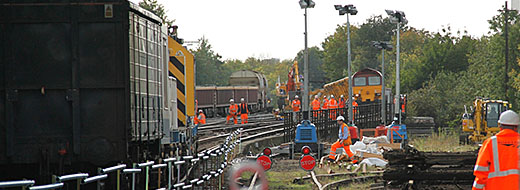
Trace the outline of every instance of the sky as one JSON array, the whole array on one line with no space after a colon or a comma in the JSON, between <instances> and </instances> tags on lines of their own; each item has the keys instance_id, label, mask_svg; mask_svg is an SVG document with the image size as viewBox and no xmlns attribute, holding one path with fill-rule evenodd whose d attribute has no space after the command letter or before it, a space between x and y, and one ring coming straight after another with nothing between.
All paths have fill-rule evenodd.
<instances>
[{"instance_id":1,"label":"sky","mask_svg":"<svg viewBox=\"0 0 520 190\"><path fill-rule=\"evenodd\" d=\"M299 51L304 48L304 10L299 7L298 0L265 0L259 1L241 0L160 0L158 1L166 7L168 17L175 20L174 24L179 26L178 35L186 41L195 41L203 37L207 38L215 52L222 56L224 60L231 59L245 60L249 57L266 58L293 59ZM489 28L487 21L497 14L505 2L496 0L350 0L314 0L316 7L308 10L308 39L309 47L316 46L320 47L325 38L333 33L338 25L346 23L347 16L340 16L334 8L334 4L354 4L358 10L358 14L349 17L351 24L359 25L372 15L382 15L387 18L385 9L404 11L408 20L408 25L416 28L436 32L449 25L453 32L467 30L470 35L477 37L488 34ZM188 48L195 48L197 45L192 45ZM136 3L140 0L130 0Z\"/></svg>"}]
</instances>

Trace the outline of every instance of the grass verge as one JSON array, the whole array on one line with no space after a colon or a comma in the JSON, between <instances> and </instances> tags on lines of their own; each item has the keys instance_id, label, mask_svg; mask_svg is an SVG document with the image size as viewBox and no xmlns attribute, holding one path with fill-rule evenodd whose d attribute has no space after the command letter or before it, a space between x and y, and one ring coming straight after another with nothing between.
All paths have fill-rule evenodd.
<instances>
[{"instance_id":1,"label":"grass verge","mask_svg":"<svg viewBox=\"0 0 520 190\"><path fill-rule=\"evenodd\" d=\"M448 129L440 128L438 133L433 133L430 137L416 138L412 138L410 142L414 147L420 151L431 152L459 152L472 151L479 148L478 146L471 144L459 144L459 134L455 131Z\"/></svg>"}]
</instances>

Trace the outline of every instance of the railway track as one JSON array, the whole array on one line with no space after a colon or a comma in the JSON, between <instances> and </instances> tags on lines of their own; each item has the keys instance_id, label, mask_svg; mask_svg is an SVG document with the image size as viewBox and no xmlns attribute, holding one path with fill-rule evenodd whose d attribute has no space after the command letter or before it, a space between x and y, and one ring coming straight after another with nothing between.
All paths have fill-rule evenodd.
<instances>
[{"instance_id":1,"label":"railway track","mask_svg":"<svg viewBox=\"0 0 520 190\"><path fill-rule=\"evenodd\" d=\"M271 135L276 135L283 132L283 121L277 121L273 118L271 114L261 114L257 115L252 115L249 120L249 124L239 124L233 125L229 124L225 124L225 118L221 118L211 122L199 128L199 138L197 141L199 145L199 150L209 150L214 149L220 144L234 131L238 129L242 129L240 134L241 142L244 142Z\"/></svg>"},{"instance_id":2,"label":"railway track","mask_svg":"<svg viewBox=\"0 0 520 190\"><path fill-rule=\"evenodd\" d=\"M225 124L226 122L226 118L222 117L220 118L210 119L209 118L207 123L203 125L198 128L199 132L203 135L206 133L225 130L230 129L235 129L238 127L246 127L250 125L254 125L258 123L266 122L270 122L274 121L272 114L259 114L257 115L253 115L249 116L248 123L249 124L235 124L237 125L229 124ZM231 120L230 123L232 122Z\"/></svg>"}]
</instances>

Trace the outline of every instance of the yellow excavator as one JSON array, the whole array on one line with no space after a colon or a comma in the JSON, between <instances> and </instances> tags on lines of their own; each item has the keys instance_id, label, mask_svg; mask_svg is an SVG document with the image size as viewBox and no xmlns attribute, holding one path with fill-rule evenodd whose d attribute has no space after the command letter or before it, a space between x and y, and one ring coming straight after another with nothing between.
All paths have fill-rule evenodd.
<instances>
[{"instance_id":1,"label":"yellow excavator","mask_svg":"<svg viewBox=\"0 0 520 190\"><path fill-rule=\"evenodd\" d=\"M462 132L460 136L460 142L463 143L481 143L486 139L494 135L500 131L498 124L499 117L501 113L511 108L511 104L507 101L499 100L492 100L485 98L477 97L470 109L469 113L465 105L465 112L462 117Z\"/></svg>"}]
</instances>

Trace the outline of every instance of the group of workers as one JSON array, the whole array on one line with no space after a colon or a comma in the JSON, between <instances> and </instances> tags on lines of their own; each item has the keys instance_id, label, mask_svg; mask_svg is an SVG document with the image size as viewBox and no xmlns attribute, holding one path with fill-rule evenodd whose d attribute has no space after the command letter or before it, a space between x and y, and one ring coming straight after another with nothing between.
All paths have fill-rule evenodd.
<instances>
[{"instance_id":1,"label":"group of workers","mask_svg":"<svg viewBox=\"0 0 520 190\"><path fill-rule=\"evenodd\" d=\"M240 105L235 104L234 99L230 99L229 113L226 119L226 123L227 125L232 117L233 119L234 124L236 124L238 123L237 116L240 115L241 123L242 124L247 124L248 122L248 116L249 112L247 103L246 103L244 98L241 98L241 102Z\"/></svg>"},{"instance_id":2,"label":"group of workers","mask_svg":"<svg viewBox=\"0 0 520 190\"><path fill-rule=\"evenodd\" d=\"M346 102L347 102L343 95L342 94L338 101L335 99L334 95L330 95L329 97L325 96L323 96L323 101L321 102L320 103L319 96L315 94L314 99L311 103L312 110L320 110L341 108L345 108L346 106ZM301 103L297 94L294 99L291 103L292 111L297 112L301 110ZM358 107L358 106L357 102L352 99L352 103L353 107Z\"/></svg>"},{"instance_id":3,"label":"group of workers","mask_svg":"<svg viewBox=\"0 0 520 190\"><path fill-rule=\"evenodd\" d=\"M313 111L324 110L330 109L345 108L347 104L347 101L342 94L338 100L335 99L334 95L330 95L329 97L323 95L323 99L320 103L319 97L318 95L314 95L314 99L310 104L310 105ZM295 112L299 112L301 109L301 102L298 95L296 95L294 99L291 103L292 111ZM343 115L343 113L338 113L337 114L335 110L332 110L329 116L332 119L336 119L337 115ZM357 111L358 103L352 98L353 113L355 115ZM312 116L317 117L318 113L319 112L314 112Z\"/></svg>"},{"instance_id":4,"label":"group of workers","mask_svg":"<svg viewBox=\"0 0 520 190\"><path fill-rule=\"evenodd\" d=\"M230 99L229 113L226 119L226 124L228 124L230 119L233 118L234 125L235 124L239 123L238 122L237 116L240 115L241 123L241 124L245 124L248 123L248 117L249 111L247 103L246 103L244 98L241 98L241 102L240 105L235 104L234 99ZM198 126L202 124L206 124L206 117L202 110L198 110L198 115L194 118L194 122L195 126L193 129L193 133L196 134L198 129Z\"/></svg>"}]
</instances>

